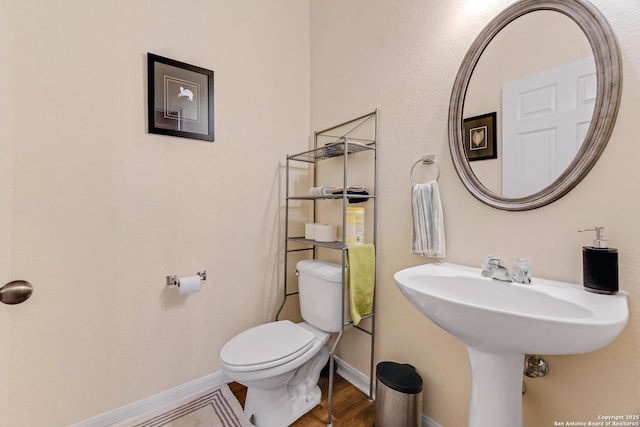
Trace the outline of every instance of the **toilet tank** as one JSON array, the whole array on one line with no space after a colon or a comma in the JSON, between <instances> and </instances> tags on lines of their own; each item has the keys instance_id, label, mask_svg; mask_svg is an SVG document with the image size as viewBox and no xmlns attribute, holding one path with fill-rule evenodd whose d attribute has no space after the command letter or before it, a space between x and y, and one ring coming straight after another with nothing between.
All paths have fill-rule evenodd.
<instances>
[{"instance_id":1,"label":"toilet tank","mask_svg":"<svg viewBox=\"0 0 640 427\"><path fill-rule=\"evenodd\" d=\"M302 260L297 263L299 297L301 314L305 322L323 331L332 333L341 332L342 318L341 314L342 304L341 295L343 295L342 276L342 265L319 260ZM345 322L350 321L348 299L345 293Z\"/></svg>"}]
</instances>

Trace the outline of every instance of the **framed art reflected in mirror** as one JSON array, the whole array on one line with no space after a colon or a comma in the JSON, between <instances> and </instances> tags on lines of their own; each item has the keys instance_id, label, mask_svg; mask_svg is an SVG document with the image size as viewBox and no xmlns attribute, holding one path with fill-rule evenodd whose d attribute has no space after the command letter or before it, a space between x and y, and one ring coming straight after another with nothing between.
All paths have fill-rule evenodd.
<instances>
[{"instance_id":1,"label":"framed art reflected in mirror","mask_svg":"<svg viewBox=\"0 0 640 427\"><path fill-rule=\"evenodd\" d=\"M497 159L496 116L496 112L486 114L464 119L464 142L467 158L470 161L492 159Z\"/></svg>"}]
</instances>

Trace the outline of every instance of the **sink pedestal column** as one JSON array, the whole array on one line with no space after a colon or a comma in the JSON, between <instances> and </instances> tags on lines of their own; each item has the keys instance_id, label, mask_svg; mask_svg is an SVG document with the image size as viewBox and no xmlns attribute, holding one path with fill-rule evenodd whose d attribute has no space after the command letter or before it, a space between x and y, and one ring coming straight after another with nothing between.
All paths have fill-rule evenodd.
<instances>
[{"instance_id":1,"label":"sink pedestal column","mask_svg":"<svg viewBox=\"0 0 640 427\"><path fill-rule=\"evenodd\" d=\"M471 389L469 415L469 427L523 427L522 412L522 382L524 355L519 353L489 353L480 351L467 346L470 365Z\"/></svg>"}]
</instances>

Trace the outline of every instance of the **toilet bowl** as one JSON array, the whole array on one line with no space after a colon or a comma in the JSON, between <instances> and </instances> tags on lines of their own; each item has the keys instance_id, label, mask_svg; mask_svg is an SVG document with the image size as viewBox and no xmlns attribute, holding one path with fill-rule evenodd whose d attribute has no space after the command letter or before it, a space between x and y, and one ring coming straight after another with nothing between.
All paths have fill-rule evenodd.
<instances>
[{"instance_id":1,"label":"toilet bowl","mask_svg":"<svg viewBox=\"0 0 640 427\"><path fill-rule=\"evenodd\" d=\"M256 326L240 333L225 344L220 353L220 366L226 377L248 387L243 413L258 427L283 427L289 425L320 403L321 391L317 384L319 376L329 357L329 352L326 345L330 335L341 330L343 320L341 299L343 290L342 283L343 272L341 265L315 260L302 260L296 265L302 318L306 321L299 323L283 320Z\"/></svg>"},{"instance_id":2,"label":"toilet bowl","mask_svg":"<svg viewBox=\"0 0 640 427\"><path fill-rule=\"evenodd\" d=\"M229 341L220 352L220 364L223 372L231 379L247 387L247 394L244 407L244 414L258 427L282 427L290 424L320 403L321 391L317 384L320 372L328 360L329 354L326 344L330 335L303 322L298 324L285 320L257 326L241 333Z\"/></svg>"}]
</instances>

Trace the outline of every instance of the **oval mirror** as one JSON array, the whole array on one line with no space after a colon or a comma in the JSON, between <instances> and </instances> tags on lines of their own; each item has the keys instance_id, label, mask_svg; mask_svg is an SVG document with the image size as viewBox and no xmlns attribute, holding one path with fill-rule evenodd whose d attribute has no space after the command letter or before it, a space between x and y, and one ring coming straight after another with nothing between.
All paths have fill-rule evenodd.
<instances>
[{"instance_id":1,"label":"oval mirror","mask_svg":"<svg viewBox=\"0 0 640 427\"><path fill-rule=\"evenodd\" d=\"M620 54L615 37L606 20L595 7L583 0L521 0L504 10L485 27L467 52L454 83L449 112L449 145L455 168L465 187L483 203L503 210L528 210L543 206L560 198L578 184L593 166L606 146L614 125L619 105L622 77Z\"/></svg>"}]
</instances>

